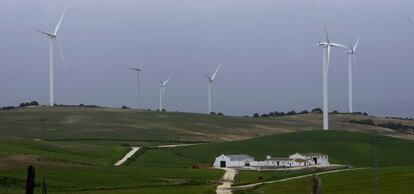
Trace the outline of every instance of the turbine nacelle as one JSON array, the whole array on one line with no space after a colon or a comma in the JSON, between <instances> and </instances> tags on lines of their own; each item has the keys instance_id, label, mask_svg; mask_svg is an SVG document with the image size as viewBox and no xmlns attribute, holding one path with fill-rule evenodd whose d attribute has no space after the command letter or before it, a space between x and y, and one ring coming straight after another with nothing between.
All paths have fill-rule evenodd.
<instances>
[{"instance_id":1,"label":"turbine nacelle","mask_svg":"<svg viewBox=\"0 0 414 194\"><path fill-rule=\"evenodd\" d=\"M318 47L322 47L323 48L328 47L329 43L327 42L318 42L317 45Z\"/></svg>"}]
</instances>

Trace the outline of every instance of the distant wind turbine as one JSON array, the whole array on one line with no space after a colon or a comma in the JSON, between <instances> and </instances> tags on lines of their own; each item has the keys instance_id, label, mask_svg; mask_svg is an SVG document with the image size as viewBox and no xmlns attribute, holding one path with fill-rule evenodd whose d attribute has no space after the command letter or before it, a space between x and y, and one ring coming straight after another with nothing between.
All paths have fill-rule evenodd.
<instances>
[{"instance_id":1,"label":"distant wind turbine","mask_svg":"<svg viewBox=\"0 0 414 194\"><path fill-rule=\"evenodd\" d=\"M329 67L330 55L331 47L336 47L349 48L344 45L331 42L330 41L325 21L323 21L324 28L325 34L325 42L319 42L318 45L319 47L323 48L323 130L327 130L329 129L328 114L328 75Z\"/></svg>"},{"instance_id":2,"label":"distant wind turbine","mask_svg":"<svg viewBox=\"0 0 414 194\"><path fill-rule=\"evenodd\" d=\"M137 72L137 91L138 105L138 109L142 108L141 107L141 95L142 97L141 90L141 76L143 69L142 67L135 68L133 67L129 67L129 69L130 69Z\"/></svg>"},{"instance_id":3,"label":"distant wind turbine","mask_svg":"<svg viewBox=\"0 0 414 194\"><path fill-rule=\"evenodd\" d=\"M353 113L353 91L352 87L353 85L352 78L353 80L352 73L352 67L354 64L355 63L356 49L358 45L359 41L359 37L358 37L355 44L352 46L350 45L348 50L344 52L346 52L348 54L349 60L348 77L349 75L348 81L349 89L348 93L349 95L349 113Z\"/></svg>"},{"instance_id":4,"label":"distant wind turbine","mask_svg":"<svg viewBox=\"0 0 414 194\"><path fill-rule=\"evenodd\" d=\"M164 97L165 93L165 87L168 82L169 82L170 78L168 78L168 79L164 81L162 80L160 80L159 87L160 87L159 102L159 110L162 111L163 109L163 99L165 96Z\"/></svg>"},{"instance_id":5,"label":"distant wind turbine","mask_svg":"<svg viewBox=\"0 0 414 194\"><path fill-rule=\"evenodd\" d=\"M50 85L49 102L50 106L54 106L55 105L54 96L54 61L53 56L54 58L53 50L54 52L53 46L54 42L57 45L60 56L67 70L67 65L64 58L63 53L59 44L57 40L57 33L60 27L65 14L66 10L64 10L60 18L58 23L53 32L47 32L40 30L36 29L36 31L45 35L49 38L49 47L50 45L49 52L49 87Z\"/></svg>"},{"instance_id":6,"label":"distant wind turbine","mask_svg":"<svg viewBox=\"0 0 414 194\"><path fill-rule=\"evenodd\" d=\"M221 65L218 65L213 75L212 76L204 75L207 77L208 83L208 113L209 115L212 111L212 104L211 99L212 99L211 95L213 87L213 83L217 74L219 70Z\"/></svg>"}]
</instances>

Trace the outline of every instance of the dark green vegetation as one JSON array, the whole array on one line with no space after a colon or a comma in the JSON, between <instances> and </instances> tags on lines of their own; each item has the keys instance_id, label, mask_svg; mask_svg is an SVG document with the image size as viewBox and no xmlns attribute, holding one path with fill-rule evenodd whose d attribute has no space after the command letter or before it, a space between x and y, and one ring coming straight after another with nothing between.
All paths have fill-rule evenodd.
<instances>
[{"instance_id":1,"label":"dark green vegetation","mask_svg":"<svg viewBox=\"0 0 414 194\"><path fill-rule=\"evenodd\" d=\"M83 194L108 193L214 193L215 187L223 174L222 170L204 169L191 169L194 163L212 163L218 154L250 154L258 159L263 159L268 154L275 156L287 156L295 152L322 152L329 155L331 162L356 166L372 166L372 162L374 136L370 131L375 129L386 135L400 138L386 137L380 147L380 165L384 172L393 173L401 172L403 168L391 168L395 166L414 165L414 142L410 140L412 136L399 133L390 129L351 123L350 120L372 119L376 122L397 122L397 120L357 115L336 114L331 116L331 128L336 131L321 131L321 114L307 114L266 118L247 118L196 114L96 108L57 107L53 108L40 108L28 108L0 111L0 193L23 193L27 166L31 164L36 168L36 192L39 193L42 177L46 178L49 193L79 193ZM263 180L272 180L309 173L309 171L283 172L260 172L251 171L240 173L237 184L257 182L260 175ZM146 146L124 165L119 167L112 166L128 152L130 146ZM187 147L165 148L150 148L155 145L184 143L211 142L213 143ZM333 188L335 180L341 178L334 175L321 175L323 187L325 183L324 176L332 176ZM353 179L363 178L365 173L354 172ZM414 121L400 121L405 125L413 125ZM353 189L359 189L357 183ZM267 189L264 186L258 189Z\"/></svg>"}]
</instances>

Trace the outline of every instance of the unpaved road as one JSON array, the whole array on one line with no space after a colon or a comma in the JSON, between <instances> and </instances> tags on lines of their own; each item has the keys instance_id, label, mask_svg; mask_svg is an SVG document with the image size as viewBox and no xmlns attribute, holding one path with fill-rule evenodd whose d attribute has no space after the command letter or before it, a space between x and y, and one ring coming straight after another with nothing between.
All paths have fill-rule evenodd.
<instances>
[{"instance_id":1,"label":"unpaved road","mask_svg":"<svg viewBox=\"0 0 414 194\"><path fill-rule=\"evenodd\" d=\"M293 177L277 180L261 182L250 184L231 187L230 190L243 190L248 189L265 184L269 184L279 182L283 182L298 179L309 177L310 177L314 174L306 174L308 175L304 175ZM343 169L328 171L316 173L314 173L318 175L327 174L336 173L340 172L358 170L365 169L367 168L356 168L352 169Z\"/></svg>"},{"instance_id":2,"label":"unpaved road","mask_svg":"<svg viewBox=\"0 0 414 194\"><path fill-rule=\"evenodd\" d=\"M120 160L113 165L118 166L119 166L123 164L124 163L136 153L140 148L141 147L130 147L132 148L130 152L129 152ZM173 145L166 145L156 146L156 148L169 148L180 147L184 146L199 145L197 144L175 144Z\"/></svg>"},{"instance_id":3,"label":"unpaved road","mask_svg":"<svg viewBox=\"0 0 414 194\"><path fill-rule=\"evenodd\" d=\"M120 160L113 165L118 166L122 165L125 162L137 152L140 148L141 147L130 147L132 148L130 152L129 152Z\"/></svg>"},{"instance_id":4,"label":"unpaved road","mask_svg":"<svg viewBox=\"0 0 414 194\"><path fill-rule=\"evenodd\" d=\"M216 193L219 194L230 194L232 193L231 188L231 186L234 180L237 173L238 172L234 169L228 168L220 168L224 170L225 170L225 174L223 176L223 181L221 185L217 186Z\"/></svg>"}]
</instances>

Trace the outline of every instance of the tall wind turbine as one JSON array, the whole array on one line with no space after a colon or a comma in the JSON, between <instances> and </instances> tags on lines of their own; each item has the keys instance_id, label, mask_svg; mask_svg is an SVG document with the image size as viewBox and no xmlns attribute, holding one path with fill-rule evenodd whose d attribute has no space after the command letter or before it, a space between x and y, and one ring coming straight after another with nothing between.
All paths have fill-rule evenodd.
<instances>
[{"instance_id":1,"label":"tall wind turbine","mask_svg":"<svg viewBox=\"0 0 414 194\"><path fill-rule=\"evenodd\" d=\"M138 109L141 108L141 84L140 86L141 82L141 76L143 69L142 67L135 68L133 67L129 67L129 69L130 69L137 72L137 91L138 105Z\"/></svg>"},{"instance_id":2,"label":"tall wind turbine","mask_svg":"<svg viewBox=\"0 0 414 194\"><path fill-rule=\"evenodd\" d=\"M159 87L160 87L159 102L159 110L162 111L163 109L163 100L165 93L165 87L168 82L169 82L170 78L168 78L168 79L164 81L162 80L160 80Z\"/></svg>"},{"instance_id":3,"label":"tall wind turbine","mask_svg":"<svg viewBox=\"0 0 414 194\"><path fill-rule=\"evenodd\" d=\"M49 38L49 86L50 86L49 101L50 106L54 106L55 103L54 98L54 57L53 50L54 52L53 46L55 43L58 47L58 51L59 49L60 56L66 68L67 68L67 65L64 58L63 53L57 40L57 33L60 27L65 14L66 10L64 10L58 22L58 23L53 32L47 32L40 30L36 29L36 31L45 35Z\"/></svg>"},{"instance_id":4,"label":"tall wind turbine","mask_svg":"<svg viewBox=\"0 0 414 194\"><path fill-rule=\"evenodd\" d=\"M212 99L211 95L213 87L213 83L217 74L219 70L221 65L218 65L213 75L212 76L204 75L207 77L208 83L208 113L209 115L212 111L212 104L211 99Z\"/></svg>"},{"instance_id":5,"label":"tall wind turbine","mask_svg":"<svg viewBox=\"0 0 414 194\"><path fill-rule=\"evenodd\" d=\"M349 48L344 45L331 42L330 41L327 28L325 22L323 21L324 28L325 34L325 41L323 42L319 42L318 45L319 47L323 48L323 130L327 130L329 129L328 114L328 75L329 67L330 55L331 47L336 47Z\"/></svg>"},{"instance_id":6,"label":"tall wind turbine","mask_svg":"<svg viewBox=\"0 0 414 194\"><path fill-rule=\"evenodd\" d=\"M355 44L353 46L349 46L347 51L345 51L348 55L349 60L348 75L349 76L348 78L349 92L348 90L349 98L349 113L353 113L353 91L352 87L353 85L352 78L353 80L352 73L352 67L355 62L356 50L357 47L359 42L359 37L358 37Z\"/></svg>"}]
</instances>

